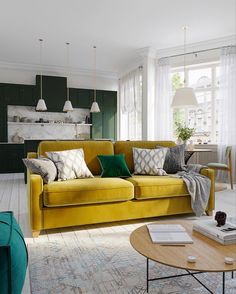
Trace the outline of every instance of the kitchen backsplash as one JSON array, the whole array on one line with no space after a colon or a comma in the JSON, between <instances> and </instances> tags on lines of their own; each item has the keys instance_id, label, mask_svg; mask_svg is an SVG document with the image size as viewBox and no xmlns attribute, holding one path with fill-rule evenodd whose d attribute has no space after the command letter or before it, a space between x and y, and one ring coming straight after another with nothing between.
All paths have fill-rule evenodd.
<instances>
[{"instance_id":1,"label":"kitchen backsplash","mask_svg":"<svg viewBox=\"0 0 236 294\"><path fill-rule=\"evenodd\" d=\"M38 140L47 139L90 139L90 126L80 125L82 123L88 123L88 120L90 113L88 109L74 109L74 111L69 113L41 112L36 112L34 107L22 106L8 106L8 142L22 143L26 139L34 139ZM34 123L39 122L41 123Z\"/></svg>"},{"instance_id":2,"label":"kitchen backsplash","mask_svg":"<svg viewBox=\"0 0 236 294\"><path fill-rule=\"evenodd\" d=\"M55 122L68 122L69 119L71 122L80 123L85 122L86 116L88 117L90 114L89 109L76 108L75 107L73 112L68 113L46 112L36 112L34 107L26 106L10 106L9 104L8 109L8 121L12 122L18 119L22 121L24 117L26 121L27 120L31 120L31 122L39 121L41 117L44 121Z\"/></svg>"}]
</instances>

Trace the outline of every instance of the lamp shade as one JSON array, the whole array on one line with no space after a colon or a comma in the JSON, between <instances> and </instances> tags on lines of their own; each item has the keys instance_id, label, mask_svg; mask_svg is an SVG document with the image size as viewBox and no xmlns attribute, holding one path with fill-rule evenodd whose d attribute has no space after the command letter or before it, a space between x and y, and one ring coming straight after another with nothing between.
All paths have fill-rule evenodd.
<instances>
[{"instance_id":1,"label":"lamp shade","mask_svg":"<svg viewBox=\"0 0 236 294\"><path fill-rule=\"evenodd\" d=\"M100 112L100 109L98 104L95 100L92 104L90 111L92 113L96 113Z\"/></svg>"},{"instance_id":2,"label":"lamp shade","mask_svg":"<svg viewBox=\"0 0 236 294\"><path fill-rule=\"evenodd\" d=\"M40 98L38 101L36 108L37 111L46 111L47 109L47 107L45 103L44 99Z\"/></svg>"},{"instance_id":3,"label":"lamp shade","mask_svg":"<svg viewBox=\"0 0 236 294\"><path fill-rule=\"evenodd\" d=\"M66 100L64 105L63 110L64 112L73 111L73 107L71 101L70 100Z\"/></svg>"},{"instance_id":4,"label":"lamp shade","mask_svg":"<svg viewBox=\"0 0 236 294\"><path fill-rule=\"evenodd\" d=\"M171 106L174 108L187 107L193 107L198 105L198 104L193 88L188 87L184 87L176 90L176 92L173 98Z\"/></svg>"}]
</instances>

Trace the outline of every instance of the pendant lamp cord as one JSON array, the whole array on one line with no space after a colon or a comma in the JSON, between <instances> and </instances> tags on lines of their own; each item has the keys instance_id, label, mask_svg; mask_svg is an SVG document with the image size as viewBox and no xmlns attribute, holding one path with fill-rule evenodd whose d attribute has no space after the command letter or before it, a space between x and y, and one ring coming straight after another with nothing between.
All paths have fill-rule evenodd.
<instances>
[{"instance_id":1,"label":"pendant lamp cord","mask_svg":"<svg viewBox=\"0 0 236 294\"><path fill-rule=\"evenodd\" d=\"M96 46L93 46L94 52L94 102L96 102Z\"/></svg>"},{"instance_id":2,"label":"pendant lamp cord","mask_svg":"<svg viewBox=\"0 0 236 294\"><path fill-rule=\"evenodd\" d=\"M69 100L69 47L70 43L66 42L67 48L67 58L66 63L67 61L67 100Z\"/></svg>"},{"instance_id":3,"label":"pendant lamp cord","mask_svg":"<svg viewBox=\"0 0 236 294\"><path fill-rule=\"evenodd\" d=\"M39 39L40 45L40 99L42 99L42 47L43 39Z\"/></svg>"},{"instance_id":4,"label":"pendant lamp cord","mask_svg":"<svg viewBox=\"0 0 236 294\"><path fill-rule=\"evenodd\" d=\"M184 33L184 88L186 85L186 35L187 27L185 26L183 27Z\"/></svg>"}]
</instances>

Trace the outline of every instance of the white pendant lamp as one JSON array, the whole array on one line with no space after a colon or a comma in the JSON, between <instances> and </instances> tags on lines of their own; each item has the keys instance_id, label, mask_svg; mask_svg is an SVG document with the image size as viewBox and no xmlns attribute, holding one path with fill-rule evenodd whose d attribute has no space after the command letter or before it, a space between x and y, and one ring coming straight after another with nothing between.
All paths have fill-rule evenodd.
<instances>
[{"instance_id":1,"label":"white pendant lamp","mask_svg":"<svg viewBox=\"0 0 236 294\"><path fill-rule=\"evenodd\" d=\"M96 100L96 46L93 46L94 52L94 100L91 107L90 112L92 113L96 113L100 112L100 109L98 104Z\"/></svg>"},{"instance_id":2,"label":"white pendant lamp","mask_svg":"<svg viewBox=\"0 0 236 294\"><path fill-rule=\"evenodd\" d=\"M67 42L66 44L67 48L67 100L65 102L63 109L64 112L68 112L73 111L73 107L71 101L69 99L69 47L70 43Z\"/></svg>"},{"instance_id":3,"label":"white pendant lamp","mask_svg":"<svg viewBox=\"0 0 236 294\"><path fill-rule=\"evenodd\" d=\"M40 99L39 99L36 107L36 111L46 111L47 109L47 107L45 101L42 97L42 88L43 90L42 85L42 45L43 39L39 39L40 45L40 72L41 70L40 75Z\"/></svg>"},{"instance_id":4,"label":"white pendant lamp","mask_svg":"<svg viewBox=\"0 0 236 294\"><path fill-rule=\"evenodd\" d=\"M92 104L90 111L92 113L96 113L100 112L100 109L98 104L95 100Z\"/></svg>"},{"instance_id":5,"label":"white pendant lamp","mask_svg":"<svg viewBox=\"0 0 236 294\"><path fill-rule=\"evenodd\" d=\"M173 98L171 106L174 108L194 107L198 105L197 101L193 88L189 87L186 87L186 34L187 26L183 27L184 33L184 87L177 89Z\"/></svg>"}]
</instances>

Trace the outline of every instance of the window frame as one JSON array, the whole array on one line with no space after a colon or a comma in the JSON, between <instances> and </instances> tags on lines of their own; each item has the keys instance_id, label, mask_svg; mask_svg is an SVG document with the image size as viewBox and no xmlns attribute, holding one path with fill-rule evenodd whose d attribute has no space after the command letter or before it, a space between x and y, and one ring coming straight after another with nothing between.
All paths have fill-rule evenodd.
<instances>
[{"instance_id":1,"label":"window frame","mask_svg":"<svg viewBox=\"0 0 236 294\"><path fill-rule=\"evenodd\" d=\"M209 92L211 93L211 127L210 136L207 138L211 139L209 144L213 144L213 145L217 144L216 135L216 104L217 94L215 93L219 92L219 85L217 85L217 78L216 74L217 72L217 68L220 64L219 60L215 61L201 63L186 65L185 70L185 76L186 86L189 86L189 73L191 70L202 69L211 68L211 87L202 88L194 89L195 94L196 93ZM180 72L184 72L184 66L173 66L171 69L171 76L176 73Z\"/></svg>"}]
</instances>

